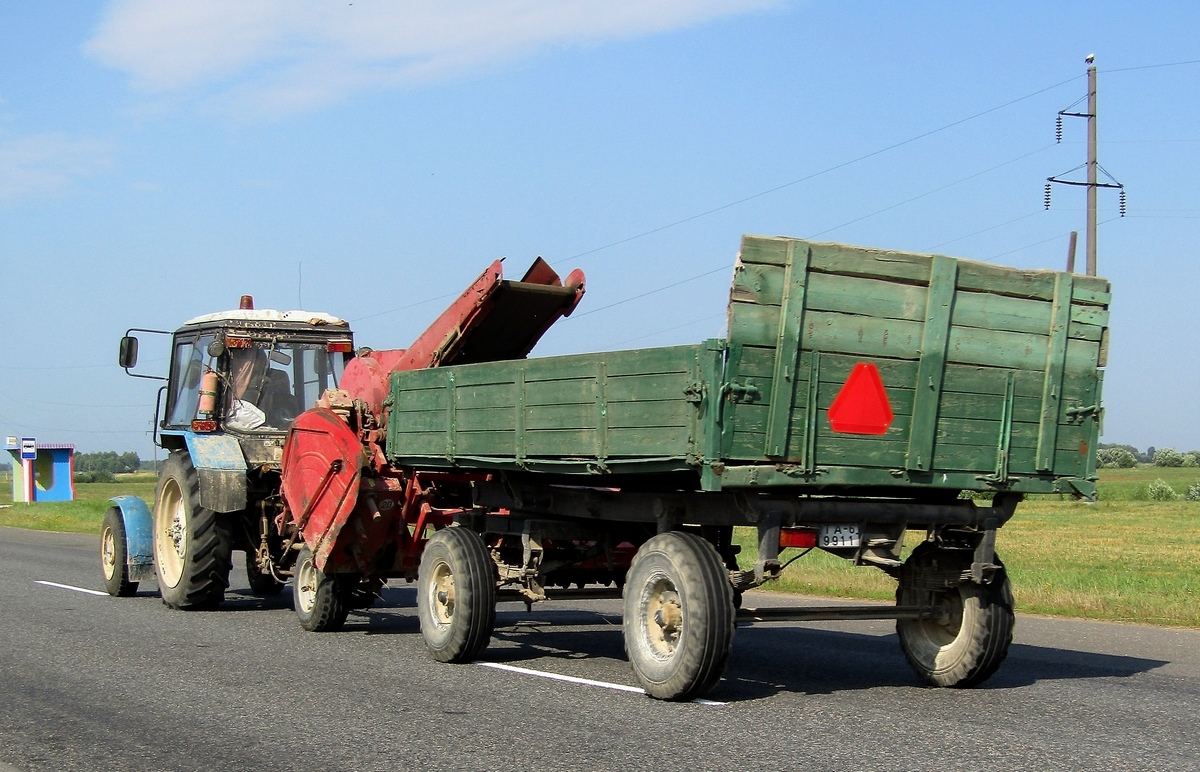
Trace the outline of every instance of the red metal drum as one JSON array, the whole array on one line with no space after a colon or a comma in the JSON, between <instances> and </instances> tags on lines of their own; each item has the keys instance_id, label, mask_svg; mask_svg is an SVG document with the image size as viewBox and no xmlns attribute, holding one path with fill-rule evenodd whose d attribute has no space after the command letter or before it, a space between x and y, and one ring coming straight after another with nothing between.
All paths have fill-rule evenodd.
<instances>
[{"instance_id":1,"label":"red metal drum","mask_svg":"<svg viewBox=\"0 0 1200 772\"><path fill-rule=\"evenodd\" d=\"M282 493L294 520L299 524L305 541L312 549L317 567L323 570L341 531L356 507L364 458L363 446L354 432L338 415L325 408L313 408L300 415L294 422L285 441L282 458Z\"/></svg>"}]
</instances>

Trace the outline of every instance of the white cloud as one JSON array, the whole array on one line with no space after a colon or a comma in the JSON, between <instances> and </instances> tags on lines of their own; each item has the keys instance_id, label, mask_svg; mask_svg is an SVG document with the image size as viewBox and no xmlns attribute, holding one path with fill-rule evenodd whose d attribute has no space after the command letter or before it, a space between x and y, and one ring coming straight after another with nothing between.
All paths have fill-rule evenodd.
<instances>
[{"instance_id":1,"label":"white cloud","mask_svg":"<svg viewBox=\"0 0 1200 772\"><path fill-rule=\"evenodd\" d=\"M249 107L268 112L304 110L327 104L355 91L427 81L529 53L548 46L588 44L666 31L717 18L777 5L781 0L440 0L358 0L336 3L311 0L208 0L188 3L159 0L115 0L85 50L103 64L128 73L138 89L160 94L192 89L204 91L220 103L234 103L239 111Z\"/></svg>"},{"instance_id":2,"label":"white cloud","mask_svg":"<svg viewBox=\"0 0 1200 772\"><path fill-rule=\"evenodd\" d=\"M59 133L0 139L0 202L55 195L69 188L73 180L109 166L111 162L111 147L105 142L90 138L75 138Z\"/></svg>"}]
</instances>

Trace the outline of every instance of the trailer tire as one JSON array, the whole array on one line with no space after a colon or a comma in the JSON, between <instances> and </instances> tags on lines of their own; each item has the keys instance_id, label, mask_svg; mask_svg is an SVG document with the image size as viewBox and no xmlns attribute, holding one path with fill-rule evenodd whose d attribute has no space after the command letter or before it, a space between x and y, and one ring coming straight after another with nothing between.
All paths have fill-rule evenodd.
<instances>
[{"instance_id":1,"label":"trailer tire","mask_svg":"<svg viewBox=\"0 0 1200 772\"><path fill-rule=\"evenodd\" d=\"M459 663L472 661L487 647L494 627L496 599L496 568L480 535L464 527L449 527L436 532L424 546L418 573L417 605L421 631L430 655L437 661Z\"/></svg>"},{"instance_id":2,"label":"trailer tire","mask_svg":"<svg viewBox=\"0 0 1200 772\"><path fill-rule=\"evenodd\" d=\"M273 576L262 573L258 566L256 553L248 550L246 554L246 570L250 589L253 594L259 597L274 597L280 593L284 585Z\"/></svg>"},{"instance_id":3,"label":"trailer tire","mask_svg":"<svg viewBox=\"0 0 1200 772\"><path fill-rule=\"evenodd\" d=\"M153 548L158 582L163 601L170 608L188 610L214 609L219 605L228 586L231 566L232 536L224 517L199 505L199 479L187 453L178 451L172 453L163 466L155 499Z\"/></svg>"},{"instance_id":4,"label":"trailer tire","mask_svg":"<svg viewBox=\"0 0 1200 772\"><path fill-rule=\"evenodd\" d=\"M626 653L636 678L650 696L666 700L688 700L706 693L720 680L731 652L735 623L734 593L724 564L714 547L699 536L685 532L667 532L654 537L641 546L631 564L624 589L623 630Z\"/></svg>"},{"instance_id":5,"label":"trailer tire","mask_svg":"<svg viewBox=\"0 0 1200 772\"><path fill-rule=\"evenodd\" d=\"M306 546L301 549L294 566L293 581L293 605L303 629L312 632L335 632L343 627L350 609L346 597L345 582L320 570L315 564L311 550Z\"/></svg>"},{"instance_id":6,"label":"trailer tire","mask_svg":"<svg viewBox=\"0 0 1200 772\"><path fill-rule=\"evenodd\" d=\"M124 520L118 507L112 507L107 510L101 529L101 563L106 591L114 597L129 597L135 594L139 585L139 581L130 581L129 577L127 537Z\"/></svg>"},{"instance_id":7,"label":"trailer tire","mask_svg":"<svg viewBox=\"0 0 1200 772\"><path fill-rule=\"evenodd\" d=\"M897 605L920 605L945 604L948 612L943 618L930 620L897 620L897 631L904 654L911 667L927 683L934 686L965 688L981 684L994 674L1006 657L1012 638L1015 620L1011 584L999 557L993 561L999 566L990 584L963 582L950 589L935 591L907 585L903 576L913 570L935 570L961 572L970 569L972 558L971 551L942 549L930 544L921 544L908 559L897 592Z\"/></svg>"}]
</instances>

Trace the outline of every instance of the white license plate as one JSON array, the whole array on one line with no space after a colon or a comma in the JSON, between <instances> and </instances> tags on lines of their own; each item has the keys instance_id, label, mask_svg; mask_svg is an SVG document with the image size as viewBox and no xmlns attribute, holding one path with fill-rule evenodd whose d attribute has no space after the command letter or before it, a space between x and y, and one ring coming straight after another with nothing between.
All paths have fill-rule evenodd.
<instances>
[{"instance_id":1,"label":"white license plate","mask_svg":"<svg viewBox=\"0 0 1200 772\"><path fill-rule=\"evenodd\" d=\"M821 526L818 538L818 546L822 548L844 548L859 547L861 543L861 533L858 524L828 524Z\"/></svg>"}]
</instances>

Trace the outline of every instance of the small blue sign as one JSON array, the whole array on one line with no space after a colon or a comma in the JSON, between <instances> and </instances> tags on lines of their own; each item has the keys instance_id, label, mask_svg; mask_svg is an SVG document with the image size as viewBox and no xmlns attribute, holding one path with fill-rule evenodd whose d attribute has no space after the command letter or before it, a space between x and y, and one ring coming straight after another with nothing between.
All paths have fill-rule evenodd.
<instances>
[{"instance_id":1,"label":"small blue sign","mask_svg":"<svg viewBox=\"0 0 1200 772\"><path fill-rule=\"evenodd\" d=\"M36 460L37 456L36 438L22 438L21 443L21 460Z\"/></svg>"}]
</instances>

